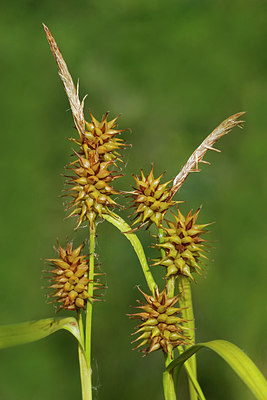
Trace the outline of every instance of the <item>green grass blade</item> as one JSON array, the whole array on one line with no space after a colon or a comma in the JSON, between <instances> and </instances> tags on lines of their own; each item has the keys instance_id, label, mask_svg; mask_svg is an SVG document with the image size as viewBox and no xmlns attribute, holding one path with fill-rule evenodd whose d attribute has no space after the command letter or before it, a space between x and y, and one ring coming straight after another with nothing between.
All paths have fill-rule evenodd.
<instances>
[{"instance_id":1,"label":"green grass blade","mask_svg":"<svg viewBox=\"0 0 267 400\"><path fill-rule=\"evenodd\" d=\"M83 348L83 344L80 335L78 324L76 319L72 317L63 317L59 318L52 318L44 319L17 324L12 325L0 326L0 349L24 344L36 341L46 337L59 330L64 329L70 332L78 341Z\"/></svg>"},{"instance_id":2,"label":"green grass blade","mask_svg":"<svg viewBox=\"0 0 267 400\"><path fill-rule=\"evenodd\" d=\"M144 274L146 280L149 288L152 294L154 295L154 291L156 290L157 286L149 268L143 248L137 236L133 233L129 233L132 229L121 217L113 213L113 216L107 214L103 214L103 218L105 219L119 229L131 243L135 251L138 258Z\"/></svg>"},{"instance_id":3,"label":"green grass blade","mask_svg":"<svg viewBox=\"0 0 267 400\"><path fill-rule=\"evenodd\" d=\"M193 355L202 348L207 348L212 350L222 357L247 386L258 400L267 400L267 381L259 370L249 357L240 349L232 343L222 340L215 340L209 342L197 344L191 347L169 364L167 368L170 371L175 368L180 366Z\"/></svg>"}]
</instances>

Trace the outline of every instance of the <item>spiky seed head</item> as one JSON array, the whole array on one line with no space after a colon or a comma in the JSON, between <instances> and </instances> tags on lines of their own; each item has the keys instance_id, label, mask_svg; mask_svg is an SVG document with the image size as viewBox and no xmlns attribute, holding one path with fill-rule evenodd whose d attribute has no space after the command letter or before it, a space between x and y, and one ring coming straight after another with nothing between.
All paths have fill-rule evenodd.
<instances>
[{"instance_id":1,"label":"spiky seed head","mask_svg":"<svg viewBox=\"0 0 267 400\"><path fill-rule=\"evenodd\" d=\"M119 149L124 149L127 145L124 140L118 137L119 134L125 130L121 130L115 129L117 125L116 121L120 117L117 117L110 121L107 120L108 112L104 115L101 121L99 121L90 113L91 118L91 122L85 121L85 131L83 135L80 135L80 140L72 139L74 142L80 146L81 152L83 154L88 158L88 154L93 152L98 154L100 161L115 161L117 160L122 161L121 158L122 156L118 152Z\"/></svg>"},{"instance_id":2,"label":"spiky seed head","mask_svg":"<svg viewBox=\"0 0 267 400\"><path fill-rule=\"evenodd\" d=\"M141 334L134 342L141 340L143 341L134 349L138 349L144 345L148 346L142 351L146 354L161 349L172 357L172 353L173 349L180 345L189 344L189 339L182 324L185 320L179 317L181 309L173 306L177 303L179 296L168 298L166 288L160 293L157 291L154 296L150 296L141 291L139 288L147 303L137 302L142 305L135 307L141 310L141 312L127 315L132 319L141 319L142 323L137 328L136 334Z\"/></svg>"},{"instance_id":3,"label":"spiky seed head","mask_svg":"<svg viewBox=\"0 0 267 400\"><path fill-rule=\"evenodd\" d=\"M196 224L196 221L201 208L200 208L193 214L192 209L185 218L177 207L178 215L173 214L174 218L174 222L167 220L168 228L164 228L165 235L164 236L164 243L158 244L156 246L164 250L165 256L152 265L161 265L167 268L166 278L173 276L182 275L194 280L193 273L196 272L201 275L202 269L199 262L201 258L208 258L203 254L204 250L203 248L205 240L200 237L202 234L206 233L205 227L210 224L200 225Z\"/></svg>"},{"instance_id":4,"label":"spiky seed head","mask_svg":"<svg viewBox=\"0 0 267 400\"><path fill-rule=\"evenodd\" d=\"M140 224L140 228L148 222L149 227L154 222L158 228L162 224L163 218L168 209L177 202L172 201L172 196L170 190L169 184L171 181L161 184L160 183L163 174L155 179L153 173L153 164L151 170L148 176L145 176L141 169L141 176L139 177L133 175L136 183L136 187L133 191L129 193L133 199L133 207L136 209L134 213L136 219L132 225Z\"/></svg>"},{"instance_id":5,"label":"spiky seed head","mask_svg":"<svg viewBox=\"0 0 267 400\"><path fill-rule=\"evenodd\" d=\"M111 161L100 161L96 154L92 154L89 159L83 157L77 154L78 158L76 162L69 164L69 168L76 175L70 178L67 183L74 185L68 191L74 199L68 205L68 209L73 208L73 210L69 216L78 216L77 229L83 221L89 220L91 226L92 226L97 216L102 217L103 214L111 214L110 207L118 206L118 204L109 196L121 193L110 187L110 182L123 175L115 174L115 171L109 171L109 166L114 163Z\"/></svg>"},{"instance_id":6,"label":"spiky seed head","mask_svg":"<svg viewBox=\"0 0 267 400\"><path fill-rule=\"evenodd\" d=\"M88 288L89 278L88 280L89 270L88 257L80 254L84 245L84 243L75 249L72 249L72 243L68 242L67 243L66 249L62 248L59 244L56 250L59 256L59 259L47 259L53 268L48 272L52 274L51 281L53 282L48 288L56 290L49 296L55 298L56 302L60 303L60 309L73 310L77 310L81 308L85 309L86 304L89 297L88 292Z\"/></svg>"}]
</instances>

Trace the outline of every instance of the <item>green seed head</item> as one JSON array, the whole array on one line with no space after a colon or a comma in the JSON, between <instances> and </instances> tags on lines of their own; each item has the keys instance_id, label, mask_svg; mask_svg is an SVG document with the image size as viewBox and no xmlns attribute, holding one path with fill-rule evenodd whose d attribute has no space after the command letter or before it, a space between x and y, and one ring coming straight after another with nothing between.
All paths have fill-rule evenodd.
<instances>
[{"instance_id":1,"label":"green seed head","mask_svg":"<svg viewBox=\"0 0 267 400\"><path fill-rule=\"evenodd\" d=\"M143 341L135 348L139 348L144 345L148 346L142 351L146 354L161 349L172 357L172 352L175 347L189 343L189 339L184 332L184 327L180 324L186 321L176 316L182 309L174 307L174 306L178 300L178 296L168 298L165 288L161 293L157 292L154 297L145 294L139 289L145 298L147 303L138 302L142 305L136 308L143 310L141 312L134 314L129 314L128 316L133 319L137 318L142 320L142 324L138 326L136 333L142 333L134 342L141 340Z\"/></svg>"},{"instance_id":2,"label":"green seed head","mask_svg":"<svg viewBox=\"0 0 267 400\"><path fill-rule=\"evenodd\" d=\"M81 308L85 309L86 302L90 296L87 294L89 281L88 276L89 268L88 261L86 256L81 255L81 251L84 245L84 244L73 250L72 247L72 243L68 242L65 250L59 245L57 251L59 255L60 259L47 259L46 261L51 262L53 268L50 272L52 273L52 284L48 287L56 290L49 296L56 298L56 302L60 303L60 309L73 310L77 310Z\"/></svg>"},{"instance_id":3,"label":"green seed head","mask_svg":"<svg viewBox=\"0 0 267 400\"><path fill-rule=\"evenodd\" d=\"M73 209L69 216L78 216L77 229L83 221L89 220L91 226L92 226L97 216L102 217L103 214L111 213L110 208L119 205L109 196L120 193L110 186L110 183L122 175L116 174L108 169L113 163L113 161L100 161L100 158L96 154L92 153L89 159L86 158L79 155L77 160L69 166L75 175L69 179L68 183L73 185L68 191L74 199L68 204L68 209L73 208Z\"/></svg>"},{"instance_id":4,"label":"green seed head","mask_svg":"<svg viewBox=\"0 0 267 400\"><path fill-rule=\"evenodd\" d=\"M84 135L80 135L80 140L70 139L77 144L80 148L82 153L88 158L89 153L97 153L99 156L101 161L121 161L121 154L119 154L117 150L124 149L127 145L124 140L117 137L126 130L121 130L115 129L117 125L117 119L120 117L117 117L110 121L107 120L108 112L103 116L101 121L99 121L90 113L91 118L91 122L85 122L85 131Z\"/></svg>"},{"instance_id":5,"label":"green seed head","mask_svg":"<svg viewBox=\"0 0 267 400\"><path fill-rule=\"evenodd\" d=\"M202 269L200 265L200 258L208 258L203 254L204 250L203 248L205 240L199 237L206 232L203 228L210 224L202 225L197 225L196 222L200 209L200 207L194 214L190 211L188 215L184 217L178 208L178 215L173 214L175 219L174 222L170 221L166 221L168 225L168 228L164 228L165 234L164 239L164 243L155 245L159 248L164 248L165 256L152 265L162 265L167 269L166 278L173 276L182 275L194 280L193 275L194 272L201 274Z\"/></svg>"},{"instance_id":6,"label":"green seed head","mask_svg":"<svg viewBox=\"0 0 267 400\"><path fill-rule=\"evenodd\" d=\"M130 192L131 197L133 197L133 206L135 209L136 219L132 225L139 224L139 228L148 223L148 227L153 223L158 227L162 225L163 218L168 209L177 202L172 201L172 196L169 185L170 181L160 185L160 181L163 174L156 179L154 178L153 171L153 165L151 171L147 177L146 177L141 169L141 177L133 176L135 180L136 184L134 191Z\"/></svg>"}]
</instances>

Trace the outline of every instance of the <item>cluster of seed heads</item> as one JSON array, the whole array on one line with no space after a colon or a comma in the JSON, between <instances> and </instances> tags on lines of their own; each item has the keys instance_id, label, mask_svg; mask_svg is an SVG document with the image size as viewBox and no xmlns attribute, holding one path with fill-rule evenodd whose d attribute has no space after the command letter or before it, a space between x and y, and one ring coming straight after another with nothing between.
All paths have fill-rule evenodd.
<instances>
[{"instance_id":1,"label":"cluster of seed heads","mask_svg":"<svg viewBox=\"0 0 267 400\"><path fill-rule=\"evenodd\" d=\"M150 296L144 293L139 289L147 303L137 302L141 305L135 308L141 309L141 312L127 315L133 319L140 319L143 321L137 328L135 334L140 333L140 335L134 342L142 340L140 344L135 348L137 349L144 345L148 346L142 351L146 354L161 349L172 357L172 352L175 347L182 345L189 344L189 338L184 332L186 328L181 325L185 320L177 316L181 311L181 309L174 306L178 300L178 296L176 296L169 298L165 288L160 294L157 290L154 296Z\"/></svg>"},{"instance_id":2,"label":"cluster of seed heads","mask_svg":"<svg viewBox=\"0 0 267 400\"><path fill-rule=\"evenodd\" d=\"M84 222L88 221L92 230L97 218L107 214L115 215L111 210L119 205L110 197L122 193L113 189L111 182L120 177L118 162L122 162L120 151L127 146L124 141L117 136L123 131L116 129L117 118L107 121L108 113L99 121L91 114L91 122L85 121L83 112L84 100L80 103L78 90L75 86L59 49L49 29L44 25L45 30L51 49L59 68L59 73L68 96L75 124L79 134L79 139L71 139L80 149L74 152L75 160L67 166L73 173L66 182L72 186L67 191L72 198L67 208L72 210L69 216L78 216L76 229ZM152 265L161 265L167 269L166 279L173 281L179 274L194 281L193 272L200 274L202 269L199 264L200 258L206 258L203 253L204 240L199 236L206 232L203 228L208 225L197 225L196 222L200 209L184 217L178 208L178 215L174 214L174 222L165 219L165 215L169 209L179 202L171 200L190 173L198 170L198 162L208 163L203 158L208 149L218 151L213 146L219 138L228 133L234 126L241 125L243 121L237 119L245 113L238 113L224 121L201 143L175 178L168 182L160 185L161 175L155 179L153 173L153 165L150 174L146 177L141 169L141 177L133 176L136 186L132 192L125 192L131 195L133 201L136 229L155 224L159 231L160 240L156 246L161 250L162 258ZM142 293L147 303L139 303L140 312L128 316L143 320L136 332L141 334L134 342L142 340L136 348L147 346L143 352L147 354L160 349L172 357L173 349L181 345L189 345L189 338L185 333L186 327L182 324L189 322L177 316L183 309L175 307L179 296L172 297L166 288L160 293L157 288L152 296ZM61 304L60 308L71 310L85 309L89 296L88 287L95 289L103 286L98 282L89 282L88 256L81 255L83 244L74 250L69 241L65 250L59 245L58 252L60 259L49 259L53 267L51 288L56 290L52 295ZM172 188L168 185L173 182Z\"/></svg>"}]
</instances>

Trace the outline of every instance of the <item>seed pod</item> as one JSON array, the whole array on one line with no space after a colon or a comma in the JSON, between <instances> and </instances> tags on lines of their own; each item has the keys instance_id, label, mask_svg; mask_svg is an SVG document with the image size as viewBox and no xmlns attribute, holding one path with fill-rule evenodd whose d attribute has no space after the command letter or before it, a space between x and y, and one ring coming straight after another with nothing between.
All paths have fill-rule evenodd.
<instances>
[{"instance_id":1,"label":"seed pod","mask_svg":"<svg viewBox=\"0 0 267 400\"><path fill-rule=\"evenodd\" d=\"M141 332L141 334L134 342L141 340L142 341L136 348L146 345L148 346L142 351L146 354L161 349L172 357L172 352L174 348L180 345L189 344L189 337L184 333L184 329L181 323L185 322L185 320L178 317L172 316L180 313L182 309L174 307L174 306L178 300L178 295L171 298L167 298L166 288L160 293L157 291L154 296L147 295L140 290L144 297L147 303L142 303L138 301L142 305L135 308L143 310L139 313L129 314L128 315L132 320L137 318L143 320L142 324L138 326L135 334Z\"/></svg>"},{"instance_id":2,"label":"seed pod","mask_svg":"<svg viewBox=\"0 0 267 400\"><path fill-rule=\"evenodd\" d=\"M173 276L182 275L194 280L193 273L196 272L201 275L202 268L199 264L200 258L208 258L203 254L204 250L203 248L205 240L199 237L206 232L203 228L210 224L201 225L197 225L196 222L200 209L200 208L193 214L191 210L185 218L177 207L178 215L173 214L175 219L174 222L167 220L168 228L164 228L165 234L163 239L164 243L155 245L159 248L163 248L166 255L152 265L161 265L167 268L166 278Z\"/></svg>"},{"instance_id":3,"label":"seed pod","mask_svg":"<svg viewBox=\"0 0 267 400\"><path fill-rule=\"evenodd\" d=\"M90 112L91 119L90 123L85 121L85 131L84 135L80 135L80 140L70 139L80 146L81 153L85 155L85 158L89 158L89 154L93 152L98 154L100 161L108 162L111 161L121 161L121 154L118 153L117 150L124 149L127 145L124 140L117 136L126 130L121 130L115 129L117 125L116 121L119 117L119 116L110 121L107 121L108 113L103 116L101 121L98 121Z\"/></svg>"},{"instance_id":4,"label":"seed pod","mask_svg":"<svg viewBox=\"0 0 267 400\"><path fill-rule=\"evenodd\" d=\"M70 170L76 175L70 178L67 183L73 185L68 191L74 199L68 205L67 209L74 208L68 217L73 216L78 216L78 220L75 230L79 227L82 222L89 220L91 226L92 226L97 216L102 217L103 214L111 214L110 207L120 206L109 196L121 193L110 187L110 182L122 176L122 175L109 170L109 167L114 163L111 161L100 161L99 157L93 153L88 160L76 153L78 157L77 161L69 165Z\"/></svg>"},{"instance_id":5,"label":"seed pod","mask_svg":"<svg viewBox=\"0 0 267 400\"><path fill-rule=\"evenodd\" d=\"M59 248L57 249L60 259L48 259L45 261L50 261L54 269L51 270L52 275L51 279L53 283L48 287L52 289L56 289L55 293L50 294L50 297L56 297L56 302L60 303L59 309L73 310L77 310L81 308L85 309L86 303L89 297L88 292L87 294L89 281L88 276L89 270L88 257L80 254L84 245L84 244L73 250L72 249L72 243L67 242L66 250L64 249L58 244Z\"/></svg>"},{"instance_id":6,"label":"seed pod","mask_svg":"<svg viewBox=\"0 0 267 400\"><path fill-rule=\"evenodd\" d=\"M136 219L132 225L139 224L139 228L148 223L149 227L153 222L158 227L162 225L163 218L168 209L178 202L172 201L172 196L169 185L170 181L160 185L160 181L163 174L156 179L154 178L153 171L153 164L151 171L146 178L142 170L140 177L133 176L136 183L136 187L133 192L128 192L133 199L133 207L136 209L134 213Z\"/></svg>"}]
</instances>

